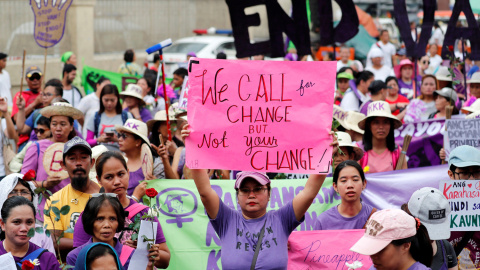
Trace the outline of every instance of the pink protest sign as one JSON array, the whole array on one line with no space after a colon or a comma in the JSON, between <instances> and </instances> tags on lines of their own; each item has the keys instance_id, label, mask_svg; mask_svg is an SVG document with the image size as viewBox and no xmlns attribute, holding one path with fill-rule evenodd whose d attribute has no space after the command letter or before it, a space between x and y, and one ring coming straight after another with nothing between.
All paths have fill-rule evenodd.
<instances>
[{"instance_id":1,"label":"pink protest sign","mask_svg":"<svg viewBox=\"0 0 480 270\"><path fill-rule=\"evenodd\" d=\"M345 263L351 264L357 261L361 263L362 267L356 269L369 269L373 264L369 256L362 255L349 250L364 233L364 230L326 230L322 231L296 231L291 234L289 238L290 249L288 253L288 269L318 269L341 270L348 270L349 268Z\"/></svg>"},{"instance_id":2,"label":"pink protest sign","mask_svg":"<svg viewBox=\"0 0 480 270\"><path fill-rule=\"evenodd\" d=\"M191 132L187 140L186 165L192 169L222 169L297 173L328 173L332 150L329 145L333 139L328 133L331 128L336 69L336 62L251 61L204 59L195 59L189 71L188 116Z\"/></svg>"}]
</instances>

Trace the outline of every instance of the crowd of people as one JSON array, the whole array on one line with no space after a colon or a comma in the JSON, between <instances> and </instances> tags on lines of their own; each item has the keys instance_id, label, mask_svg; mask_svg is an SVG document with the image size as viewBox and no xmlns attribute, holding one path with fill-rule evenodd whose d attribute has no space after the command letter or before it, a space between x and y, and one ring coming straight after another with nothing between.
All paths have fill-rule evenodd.
<instances>
[{"instance_id":1,"label":"crowd of people","mask_svg":"<svg viewBox=\"0 0 480 270\"><path fill-rule=\"evenodd\" d=\"M132 225L149 212L149 207L142 203L150 179L193 179L212 226L222 241L222 267L228 269L286 269L288 260L288 237L295 228L304 221L304 216L323 185L326 175L310 175L303 189L292 201L275 211L267 211L272 181L270 175L258 172L235 172L213 168L209 170L191 169L185 165L185 140L190 134L186 110L177 104L187 70L181 67L174 72L171 85L156 84L160 57L154 56L154 64L146 69L136 64L135 51L127 50L118 72L130 76L141 76L136 83L120 89L105 76L96 81L95 92L85 95L77 71L75 54L68 52L62 55L63 72L59 78L46 79L38 66L29 66L24 74L28 88L11 97L9 76L5 68L6 54L0 53L0 110L3 114L0 145L6 147L5 138L17 142L15 156L8 160L0 158L0 211L1 238L0 255L10 252L19 266L26 260L37 260L36 269L58 269L60 260L79 269L105 269L127 269L138 242L133 236L139 230ZM408 169L408 156L395 141L394 131L406 123L449 118L449 107L453 117L480 118L480 72L469 72L476 69L474 65L443 65L437 42L429 44L427 55L414 63L390 43L388 31L381 31L379 41L372 46L365 66L350 59L350 48L341 47L338 61L333 116L338 124L331 133L333 150L333 187L341 199L340 203L319 215L314 226L315 230L364 229L366 233L350 250L371 256L374 269L478 269L480 265L480 234L476 232L450 232L449 225L450 206L441 192L433 187L425 187L413 193L411 199L400 208L379 210L361 200L362 193L368 186L365 174ZM443 149L437 154L449 165L448 176L453 180L480 180L480 150L470 146L459 146L446 158ZM145 256L149 269L168 267L172 250L167 246L164 231L156 218L158 223L155 240ZM228 179L235 178L235 191L241 211L234 211L222 201L210 184L210 179ZM56 143L63 144L60 166L65 175L51 173L45 163L50 157L49 149ZM142 168L144 145L153 159L151 172ZM469 73L465 88L459 88L454 82L458 72ZM428 212L442 210L444 215L431 217ZM53 204L57 210L69 208L56 216L52 214ZM299 60L291 52L288 61ZM165 110L165 99L170 103L169 112ZM33 237L29 233L32 229L37 232ZM244 235L238 231L251 232Z\"/></svg>"}]
</instances>

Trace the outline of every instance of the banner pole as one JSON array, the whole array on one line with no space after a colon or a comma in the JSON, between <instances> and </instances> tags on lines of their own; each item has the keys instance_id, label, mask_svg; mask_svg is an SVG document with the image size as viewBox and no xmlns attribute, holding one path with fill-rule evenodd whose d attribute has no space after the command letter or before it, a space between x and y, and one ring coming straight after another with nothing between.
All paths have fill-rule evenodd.
<instances>
[{"instance_id":1,"label":"banner pole","mask_svg":"<svg viewBox=\"0 0 480 270\"><path fill-rule=\"evenodd\" d=\"M165 104L167 128L168 132L168 140L171 141L172 141L172 136L170 127L169 112L169 104L166 87L165 80L164 64L163 55L163 50L159 50L160 64L161 62L162 79L163 91Z\"/></svg>"},{"instance_id":2,"label":"banner pole","mask_svg":"<svg viewBox=\"0 0 480 270\"><path fill-rule=\"evenodd\" d=\"M46 80L46 75L47 59L47 49L45 46L44 55L44 63L43 78L43 88L44 88ZM63 77L63 74L62 75Z\"/></svg>"},{"instance_id":3,"label":"banner pole","mask_svg":"<svg viewBox=\"0 0 480 270\"><path fill-rule=\"evenodd\" d=\"M20 90L20 96L22 96L23 87L24 79L25 66L26 50L23 50L22 66L21 70L21 74L20 79L21 77Z\"/></svg>"}]
</instances>

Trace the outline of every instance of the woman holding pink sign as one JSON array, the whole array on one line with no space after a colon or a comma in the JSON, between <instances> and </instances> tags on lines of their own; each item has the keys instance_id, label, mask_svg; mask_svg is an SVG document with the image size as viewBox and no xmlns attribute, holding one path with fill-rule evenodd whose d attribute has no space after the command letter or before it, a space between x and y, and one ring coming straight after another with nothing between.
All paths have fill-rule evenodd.
<instances>
[{"instance_id":1,"label":"woman holding pink sign","mask_svg":"<svg viewBox=\"0 0 480 270\"><path fill-rule=\"evenodd\" d=\"M383 172L395 170L397 163L401 156L401 148L395 145L394 130L402 126L402 122L393 115L392 114L388 103L384 101L376 101L368 104L368 113L366 117L358 123L359 128L366 131L363 138L364 155L359 163L366 173L370 173ZM404 159L402 169L407 169L407 163Z\"/></svg>"},{"instance_id":2,"label":"woman holding pink sign","mask_svg":"<svg viewBox=\"0 0 480 270\"><path fill-rule=\"evenodd\" d=\"M304 221L304 215L317 195L325 179L326 175L311 175L307 181L304 188L293 200L277 210L267 212L267 208L270 198L270 179L266 174L258 172L242 172L237 174L235 185L238 203L242 212L233 209L226 205L219 197L211 185L206 169L191 169L192 175L204 206L212 225L222 242L222 269L287 269L288 255L287 245L288 237L295 228ZM182 138L189 137L190 131L187 124L182 131ZM335 147L338 143L335 137L331 145Z\"/></svg>"}]
</instances>

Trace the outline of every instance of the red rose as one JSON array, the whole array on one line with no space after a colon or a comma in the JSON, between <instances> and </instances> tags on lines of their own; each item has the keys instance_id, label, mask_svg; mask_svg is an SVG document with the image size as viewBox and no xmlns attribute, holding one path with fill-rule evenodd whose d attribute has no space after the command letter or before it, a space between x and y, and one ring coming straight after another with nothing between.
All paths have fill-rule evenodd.
<instances>
[{"instance_id":1,"label":"red rose","mask_svg":"<svg viewBox=\"0 0 480 270\"><path fill-rule=\"evenodd\" d=\"M22 264L22 268L20 269L25 270L33 270L34 268L34 267L33 263L28 260L25 260Z\"/></svg>"},{"instance_id":2,"label":"red rose","mask_svg":"<svg viewBox=\"0 0 480 270\"><path fill-rule=\"evenodd\" d=\"M157 196L158 194L158 193L154 188L150 188L146 190L146 194L148 197L153 198Z\"/></svg>"},{"instance_id":3,"label":"red rose","mask_svg":"<svg viewBox=\"0 0 480 270\"><path fill-rule=\"evenodd\" d=\"M454 49L453 45L449 45L448 48L448 49L451 53Z\"/></svg>"},{"instance_id":4,"label":"red rose","mask_svg":"<svg viewBox=\"0 0 480 270\"><path fill-rule=\"evenodd\" d=\"M28 171L26 171L28 172L24 174L23 179L25 181L31 181L35 179L36 175L35 171L32 169Z\"/></svg>"}]
</instances>

